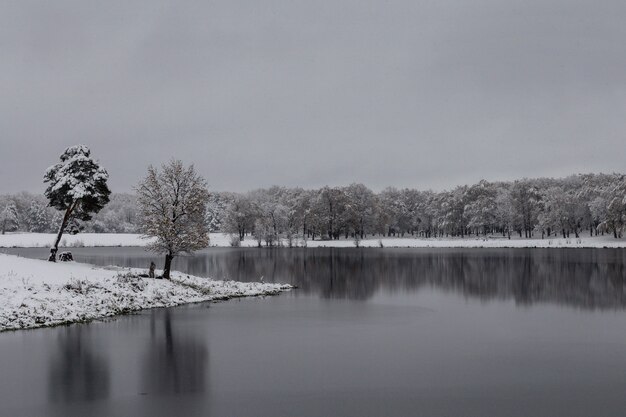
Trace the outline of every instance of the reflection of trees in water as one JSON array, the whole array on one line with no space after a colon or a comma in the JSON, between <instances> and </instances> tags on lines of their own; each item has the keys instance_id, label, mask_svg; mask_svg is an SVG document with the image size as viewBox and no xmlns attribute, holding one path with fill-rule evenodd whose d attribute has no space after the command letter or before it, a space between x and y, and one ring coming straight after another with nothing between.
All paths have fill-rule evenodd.
<instances>
[{"instance_id":1,"label":"reflection of trees in water","mask_svg":"<svg viewBox=\"0 0 626 417\"><path fill-rule=\"evenodd\" d=\"M626 274L626 251L621 249L496 249L444 250L330 249L247 249L211 251L190 259L189 273L202 275L246 281L256 280L263 275L268 282L286 282L296 284L301 292L318 294L326 298L367 299L380 290L395 291L416 290L428 286L482 299L512 299L521 304L544 302L566 304L583 308L624 308L626 304L624 289Z\"/></svg>"},{"instance_id":2,"label":"reflection of trees in water","mask_svg":"<svg viewBox=\"0 0 626 417\"><path fill-rule=\"evenodd\" d=\"M48 378L48 392L51 402L59 402L68 403L76 401L90 401L104 399L109 396L110 377L108 364L103 358L92 351L89 327L84 325L73 325L60 330L58 350L54 353L50 361L51 365Z\"/></svg>"},{"instance_id":3,"label":"reflection of trees in water","mask_svg":"<svg viewBox=\"0 0 626 417\"><path fill-rule=\"evenodd\" d=\"M624 308L626 304L623 287L625 278L626 250L622 249L376 249L297 248L286 249L212 248L192 256L175 258L173 269L200 276L243 281L257 281L262 275L267 282L284 282L298 285L298 292L316 294L326 298L368 299L380 290L416 291L424 285L483 299L512 299L521 304L548 302L572 305L584 308ZM118 252L114 249L108 249L110 253L95 256L90 262L105 264L148 266L151 255L141 250L122 248ZM84 248L85 253L94 253Z\"/></svg>"},{"instance_id":4,"label":"reflection of trees in water","mask_svg":"<svg viewBox=\"0 0 626 417\"><path fill-rule=\"evenodd\" d=\"M143 391L150 394L177 394L203 391L205 387L205 378L208 361L208 352L206 346L190 336L178 334L172 327L171 313L169 309L162 310L152 310L151 323L151 336L147 352L143 357Z\"/></svg>"}]
</instances>

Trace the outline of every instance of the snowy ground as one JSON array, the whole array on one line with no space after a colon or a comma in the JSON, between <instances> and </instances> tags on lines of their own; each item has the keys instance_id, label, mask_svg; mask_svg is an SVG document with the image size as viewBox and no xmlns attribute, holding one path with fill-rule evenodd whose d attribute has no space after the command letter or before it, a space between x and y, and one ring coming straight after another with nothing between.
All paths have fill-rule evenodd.
<instances>
[{"instance_id":1,"label":"snowy ground","mask_svg":"<svg viewBox=\"0 0 626 417\"><path fill-rule=\"evenodd\" d=\"M512 238L511 240L502 237L482 238L454 238L442 239L436 238L428 239L410 238L372 238L364 239L358 244L362 247L397 247L407 247L426 248L430 247L453 248L493 248L500 247L523 248L539 247L546 248L579 247L611 248L618 247L626 247L626 239L615 239L610 235L594 237L583 235L579 239L572 237L568 239L559 238L529 239ZM111 246L145 246L148 241L135 234L106 234L83 233L73 236L65 234L60 245L65 248L78 247ZM55 238L54 234L20 233L0 235L0 247L49 247ZM355 247L354 241L350 239L336 241L308 240L305 245L310 248L319 247ZM214 247L230 247L230 236L222 233L211 233L210 238L210 245ZM247 237L240 245L244 247L254 247L258 244L253 238ZM305 246L303 241L294 242L294 246Z\"/></svg>"},{"instance_id":2,"label":"snowy ground","mask_svg":"<svg viewBox=\"0 0 626 417\"><path fill-rule=\"evenodd\" d=\"M139 278L135 275L146 271L115 267L101 268L79 263L53 263L0 254L0 331L41 327L97 319L147 308L172 306L193 302L223 300L235 297L273 295L292 287L288 285L265 283L244 283L232 281L217 281L173 272L171 280Z\"/></svg>"},{"instance_id":3,"label":"snowy ground","mask_svg":"<svg viewBox=\"0 0 626 417\"><path fill-rule=\"evenodd\" d=\"M626 247L626 240L605 236L601 237L586 237L565 239L561 238L543 239L508 239L499 237L487 238L433 238L429 239L413 238L372 238L364 239L359 242L359 247L416 248L540 248L587 247L592 248L615 247ZM309 240L305 242L299 241L294 243L294 246L305 246L309 248L324 247L344 247L348 248L356 246L354 240L350 239L345 240ZM224 247L230 246L230 236L219 233L211 234L211 246ZM257 242L251 238L246 238L240 245L247 247L257 247Z\"/></svg>"},{"instance_id":4,"label":"snowy ground","mask_svg":"<svg viewBox=\"0 0 626 417\"><path fill-rule=\"evenodd\" d=\"M79 247L116 247L123 246L127 247L134 246L145 246L150 240L141 239L139 234L93 233L82 233L75 235L64 234L59 245L64 248ZM50 247L56 238L56 234L38 233L8 233L4 235L0 235L0 247Z\"/></svg>"}]
</instances>

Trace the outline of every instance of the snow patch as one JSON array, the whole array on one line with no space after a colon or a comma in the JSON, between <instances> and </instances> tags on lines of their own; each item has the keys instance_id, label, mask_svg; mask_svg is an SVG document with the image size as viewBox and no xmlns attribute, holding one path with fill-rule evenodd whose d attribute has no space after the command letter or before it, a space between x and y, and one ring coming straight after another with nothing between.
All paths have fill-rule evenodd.
<instances>
[{"instance_id":1,"label":"snow patch","mask_svg":"<svg viewBox=\"0 0 626 417\"><path fill-rule=\"evenodd\" d=\"M0 331L33 328L94 320L148 308L173 306L194 302L224 300L235 297L275 295L292 288L290 285L269 283L246 283L231 281L219 281L172 272L172 280L143 278L138 275L144 270L117 267L97 268L86 264L74 263L53 263L0 254Z\"/></svg>"}]
</instances>

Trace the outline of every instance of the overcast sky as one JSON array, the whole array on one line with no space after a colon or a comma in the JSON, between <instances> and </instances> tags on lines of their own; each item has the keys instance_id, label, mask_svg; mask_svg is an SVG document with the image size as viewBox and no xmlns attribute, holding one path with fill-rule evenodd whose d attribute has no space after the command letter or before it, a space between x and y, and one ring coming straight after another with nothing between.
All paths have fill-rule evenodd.
<instances>
[{"instance_id":1,"label":"overcast sky","mask_svg":"<svg viewBox=\"0 0 626 417\"><path fill-rule=\"evenodd\" d=\"M213 1L160 3L156 1L84 2L8 1L0 2L0 193L43 190L42 175L68 145L86 143L109 172L113 191L129 191L150 165L176 158L195 164L214 190L239 191L276 184L309 187L362 182L378 190L387 185L440 189L475 181L563 175L581 172L626 171L626 4L623 0L587 1L565 0L447 0Z\"/></svg>"}]
</instances>

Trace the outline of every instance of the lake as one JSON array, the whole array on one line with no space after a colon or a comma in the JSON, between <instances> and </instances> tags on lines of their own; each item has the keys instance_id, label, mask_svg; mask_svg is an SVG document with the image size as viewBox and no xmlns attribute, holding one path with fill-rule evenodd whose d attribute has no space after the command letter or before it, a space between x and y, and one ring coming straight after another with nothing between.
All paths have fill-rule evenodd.
<instances>
[{"instance_id":1,"label":"lake","mask_svg":"<svg viewBox=\"0 0 626 417\"><path fill-rule=\"evenodd\" d=\"M626 249L254 249L214 248L174 260L174 269L196 275L247 281L286 282L299 288L275 297L246 299L153 310L89 324L0 334L0 415L5 416L522 416L622 416L626 407ZM161 267L163 260L136 248L72 248L76 261L147 268L152 259ZM6 249L2 252L45 259L47 249Z\"/></svg>"}]
</instances>

